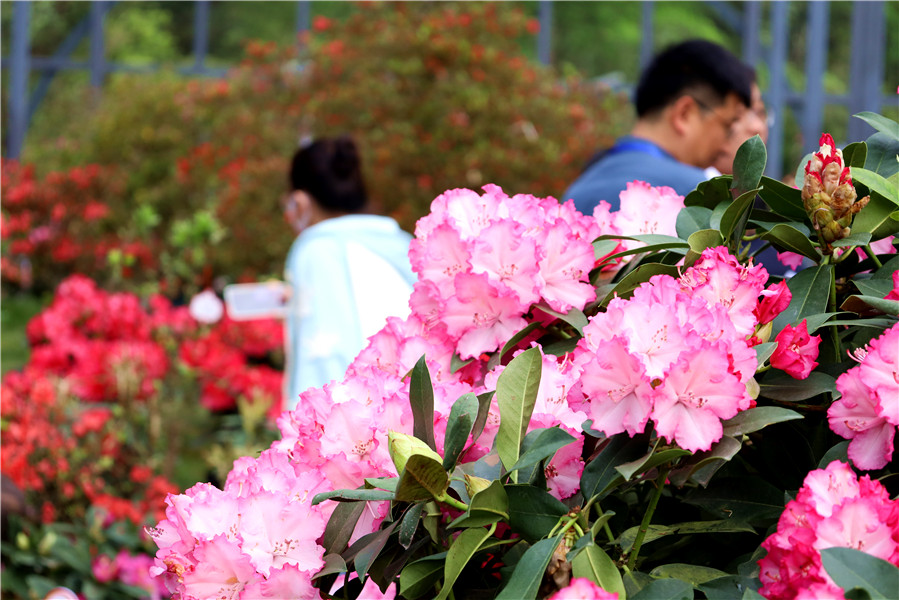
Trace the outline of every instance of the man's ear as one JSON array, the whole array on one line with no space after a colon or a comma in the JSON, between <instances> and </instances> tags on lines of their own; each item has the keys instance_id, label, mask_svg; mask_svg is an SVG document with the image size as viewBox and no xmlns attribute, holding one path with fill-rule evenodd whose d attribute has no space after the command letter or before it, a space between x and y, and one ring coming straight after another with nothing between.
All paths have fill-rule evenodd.
<instances>
[{"instance_id":1,"label":"man's ear","mask_svg":"<svg viewBox=\"0 0 899 600\"><path fill-rule=\"evenodd\" d=\"M667 109L667 118L672 129L680 136L686 135L690 130L692 120L695 119L695 113L699 109L694 99L688 95L683 95L676 99Z\"/></svg>"}]
</instances>

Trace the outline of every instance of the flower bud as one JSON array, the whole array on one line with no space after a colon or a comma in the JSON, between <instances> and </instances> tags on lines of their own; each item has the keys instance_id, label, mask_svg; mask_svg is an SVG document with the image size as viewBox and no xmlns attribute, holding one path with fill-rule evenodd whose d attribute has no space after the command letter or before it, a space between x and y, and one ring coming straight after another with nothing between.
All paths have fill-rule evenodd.
<instances>
[{"instance_id":1,"label":"flower bud","mask_svg":"<svg viewBox=\"0 0 899 600\"><path fill-rule=\"evenodd\" d=\"M833 250L832 243L849 236L853 216L866 206L869 200L868 196L857 200L857 195L852 183L849 167L845 166L841 150L837 149L831 135L824 133L820 139L820 148L805 167L805 175L801 195L804 207L814 228L818 233L823 254L832 254Z\"/></svg>"},{"instance_id":2,"label":"flower bud","mask_svg":"<svg viewBox=\"0 0 899 600\"><path fill-rule=\"evenodd\" d=\"M388 450L391 458L397 470L397 474L401 475L410 456L417 454L424 455L434 459L442 463L443 459L424 442L410 435L392 431L388 431Z\"/></svg>"},{"instance_id":3,"label":"flower bud","mask_svg":"<svg viewBox=\"0 0 899 600\"><path fill-rule=\"evenodd\" d=\"M488 488L492 483L492 481L482 478L465 474L464 477L466 490L470 498L472 498L478 493Z\"/></svg>"}]
</instances>

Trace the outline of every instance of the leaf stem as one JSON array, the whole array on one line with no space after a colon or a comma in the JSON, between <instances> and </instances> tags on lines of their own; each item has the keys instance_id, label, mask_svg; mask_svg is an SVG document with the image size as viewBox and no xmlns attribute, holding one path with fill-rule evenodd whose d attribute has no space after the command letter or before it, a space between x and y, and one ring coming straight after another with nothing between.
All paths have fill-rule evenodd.
<instances>
[{"instance_id":1,"label":"leaf stem","mask_svg":"<svg viewBox=\"0 0 899 600\"><path fill-rule=\"evenodd\" d=\"M671 469L670 465L667 465L660 473L656 481L657 484L643 518L628 559L627 566L630 569L635 568L636 562L654 512L656 508L667 480L668 475Z\"/></svg>"},{"instance_id":2,"label":"leaf stem","mask_svg":"<svg viewBox=\"0 0 899 600\"><path fill-rule=\"evenodd\" d=\"M882 264L873 251L869 243L863 246L867 254L873 261L878 268L882 268Z\"/></svg>"},{"instance_id":3,"label":"leaf stem","mask_svg":"<svg viewBox=\"0 0 899 600\"><path fill-rule=\"evenodd\" d=\"M841 361L842 353L839 334L837 327L837 325L832 325L827 328L829 329L831 340L833 347L833 355L834 363L838 363ZM836 313L836 278L835 273L831 273L831 282L828 303L828 311L832 313Z\"/></svg>"},{"instance_id":4,"label":"leaf stem","mask_svg":"<svg viewBox=\"0 0 899 600\"><path fill-rule=\"evenodd\" d=\"M468 511L470 507L463 502L454 498L445 492L442 497L434 498L438 501L448 505L459 510Z\"/></svg>"}]
</instances>

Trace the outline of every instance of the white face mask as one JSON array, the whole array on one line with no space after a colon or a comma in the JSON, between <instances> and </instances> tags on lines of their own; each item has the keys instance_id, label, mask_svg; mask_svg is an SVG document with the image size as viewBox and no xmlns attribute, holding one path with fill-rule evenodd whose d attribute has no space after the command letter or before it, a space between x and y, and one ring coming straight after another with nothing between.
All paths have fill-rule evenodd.
<instances>
[{"instance_id":1,"label":"white face mask","mask_svg":"<svg viewBox=\"0 0 899 600\"><path fill-rule=\"evenodd\" d=\"M312 216L311 212L308 208L308 203L303 201L302 197L298 195L302 192L294 192L287 198L284 210L285 219L296 234L299 234L309 226Z\"/></svg>"}]
</instances>

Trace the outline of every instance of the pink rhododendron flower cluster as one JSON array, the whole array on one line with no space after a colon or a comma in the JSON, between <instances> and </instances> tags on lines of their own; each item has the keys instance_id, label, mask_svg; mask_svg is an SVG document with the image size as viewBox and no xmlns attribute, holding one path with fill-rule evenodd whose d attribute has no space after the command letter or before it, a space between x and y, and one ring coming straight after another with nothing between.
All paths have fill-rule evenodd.
<instances>
[{"instance_id":1,"label":"pink rhododendron flower cluster","mask_svg":"<svg viewBox=\"0 0 899 600\"><path fill-rule=\"evenodd\" d=\"M548 600L618 600L618 594L606 591L588 579L584 578L573 578L567 587L560 590L551 596Z\"/></svg>"},{"instance_id":2,"label":"pink rhododendron flower cluster","mask_svg":"<svg viewBox=\"0 0 899 600\"><path fill-rule=\"evenodd\" d=\"M858 468L867 470L883 468L892 458L896 431L899 424L899 323L869 344L867 351L860 353L863 357L859 365L845 372L837 379L836 388L843 395L828 409L828 419L831 429L840 436L851 440L848 451L849 457Z\"/></svg>"},{"instance_id":3,"label":"pink rhododendron flower cluster","mask_svg":"<svg viewBox=\"0 0 899 600\"><path fill-rule=\"evenodd\" d=\"M818 469L808 474L795 499L788 503L778 523L777 531L761 544L769 554L759 561L762 596L771 599L792 599L843 598L843 591L835 584L822 567L820 550L828 548L843 547L856 549L895 564L899 564L899 501L890 499L887 490L877 481L866 475L859 479L846 463L834 461L825 469Z\"/></svg>"},{"instance_id":4,"label":"pink rhododendron flower cluster","mask_svg":"<svg viewBox=\"0 0 899 600\"><path fill-rule=\"evenodd\" d=\"M620 210L610 215L613 232L623 235L657 234L677 236L675 225L678 213L684 208L684 197L677 194L674 189L664 186L654 187L644 181L635 181L627 184L627 188L620 193ZM623 244L626 249L638 248L642 243L632 240L623 240ZM598 206L596 212L598 218L608 210Z\"/></svg>"},{"instance_id":5,"label":"pink rhododendron flower cluster","mask_svg":"<svg viewBox=\"0 0 899 600\"><path fill-rule=\"evenodd\" d=\"M91 568L92 573L99 582L104 583L115 581L119 581L127 585L141 588L147 591L151 600L160 600L167 592L164 584L160 579L154 578L150 575L150 569L153 564L153 557L141 554L132 555L125 550L121 550L114 558L102 554L93 560Z\"/></svg>"},{"instance_id":6,"label":"pink rhododendron flower cluster","mask_svg":"<svg viewBox=\"0 0 899 600\"><path fill-rule=\"evenodd\" d=\"M579 375L584 400L583 409L593 421L592 427L609 435L625 432L632 436L643 431L651 419L659 434L691 451L706 450L722 436L722 421L754 405L745 385L756 372L757 359L747 340L757 326L756 312L767 274L762 266L743 267L723 247L704 250L700 259L678 279L667 276L656 276L636 290L632 298L611 300L607 311L596 315L585 328L573 359Z\"/></svg>"}]
</instances>

